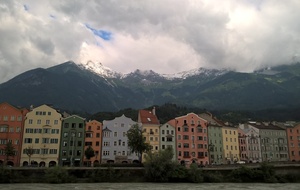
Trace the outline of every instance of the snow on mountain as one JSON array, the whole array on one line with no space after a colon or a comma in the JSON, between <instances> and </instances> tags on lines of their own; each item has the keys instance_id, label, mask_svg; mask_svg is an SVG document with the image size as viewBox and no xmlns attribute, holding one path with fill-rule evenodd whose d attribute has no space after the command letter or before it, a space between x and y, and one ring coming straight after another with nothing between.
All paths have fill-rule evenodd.
<instances>
[{"instance_id":1,"label":"snow on mountain","mask_svg":"<svg viewBox=\"0 0 300 190\"><path fill-rule=\"evenodd\" d=\"M109 68L104 66L100 63L95 63L91 61L86 62L88 63L82 63L78 64L80 67L86 69L95 73L105 78L124 78L135 75L138 75L146 77L152 76L158 77L162 77L169 80L176 79L185 79L185 78L197 75L208 76L218 76L224 74L228 72L228 70L224 69L220 70L212 69L208 69L202 68L194 69L173 74L159 74L151 70L142 70L138 69L133 72L126 74L124 74L113 71Z\"/></svg>"},{"instance_id":2,"label":"snow on mountain","mask_svg":"<svg viewBox=\"0 0 300 190\"><path fill-rule=\"evenodd\" d=\"M102 65L102 63L95 63L91 61L86 62L88 63L82 63L78 64L79 66L103 77L108 78L118 78L122 76L122 74L111 70L111 69Z\"/></svg>"},{"instance_id":3,"label":"snow on mountain","mask_svg":"<svg viewBox=\"0 0 300 190\"><path fill-rule=\"evenodd\" d=\"M194 69L187 71L180 72L175 74L165 74L161 75L168 79L180 78L185 79L185 78L197 75L208 76L217 76L222 75L228 72L229 71L225 69L219 70L213 69L197 68L199 69Z\"/></svg>"}]
</instances>

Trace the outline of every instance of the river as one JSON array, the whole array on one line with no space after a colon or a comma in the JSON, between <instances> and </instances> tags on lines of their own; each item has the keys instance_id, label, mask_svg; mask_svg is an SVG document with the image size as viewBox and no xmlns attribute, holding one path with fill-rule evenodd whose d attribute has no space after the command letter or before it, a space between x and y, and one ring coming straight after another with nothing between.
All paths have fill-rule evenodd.
<instances>
[{"instance_id":1,"label":"river","mask_svg":"<svg viewBox=\"0 0 300 190\"><path fill-rule=\"evenodd\" d=\"M300 190L300 183L271 184L265 183L204 183L200 184L182 183L120 183L77 183L55 184L47 184L39 183L41 184L33 183L28 183L24 184L0 184L0 190L62 190L121 190L182 190L235 190L272 190L276 189L281 190Z\"/></svg>"}]
</instances>

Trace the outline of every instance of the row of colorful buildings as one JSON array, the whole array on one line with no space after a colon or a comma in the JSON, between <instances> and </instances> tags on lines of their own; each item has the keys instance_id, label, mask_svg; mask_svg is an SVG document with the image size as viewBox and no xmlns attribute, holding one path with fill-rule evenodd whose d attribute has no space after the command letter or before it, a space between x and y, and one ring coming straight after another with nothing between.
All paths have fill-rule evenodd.
<instances>
[{"instance_id":1,"label":"row of colorful buildings","mask_svg":"<svg viewBox=\"0 0 300 190\"><path fill-rule=\"evenodd\" d=\"M161 124L154 110L138 110L138 120L134 121L124 115L111 120L96 121L96 120L89 121L77 115L62 114L51 106L45 105L28 109L21 109L6 103L0 103L0 164L6 163L13 166L22 166L33 165L43 167L48 167L57 165L68 166L78 166L95 165L101 163L139 163L138 155L131 152L128 146L127 132L132 126L137 124L142 128L144 138L151 146L154 152L171 147L174 152L173 159L183 164L196 163L200 165L215 164L232 164L238 161L244 161L248 163L267 161L300 161L300 124L247 122L238 126L233 126L219 120L208 113L197 114L193 113L177 117L165 123ZM10 156L7 161L4 149L8 142L12 143L16 151L15 156ZM94 157L87 159L84 152L88 147L92 147L95 153ZM143 161L146 155L142 155Z\"/></svg>"}]
</instances>

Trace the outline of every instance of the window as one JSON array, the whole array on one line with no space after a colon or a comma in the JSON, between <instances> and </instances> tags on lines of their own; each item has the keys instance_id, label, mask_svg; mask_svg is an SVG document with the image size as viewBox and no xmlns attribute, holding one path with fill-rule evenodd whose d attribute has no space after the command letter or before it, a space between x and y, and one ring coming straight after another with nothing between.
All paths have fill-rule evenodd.
<instances>
[{"instance_id":1,"label":"window","mask_svg":"<svg viewBox=\"0 0 300 190\"><path fill-rule=\"evenodd\" d=\"M185 148L189 148L189 144L188 143L184 143L183 146Z\"/></svg>"},{"instance_id":2,"label":"window","mask_svg":"<svg viewBox=\"0 0 300 190\"><path fill-rule=\"evenodd\" d=\"M178 140L181 140L181 135L178 135Z\"/></svg>"},{"instance_id":3,"label":"window","mask_svg":"<svg viewBox=\"0 0 300 190\"><path fill-rule=\"evenodd\" d=\"M125 146L125 142L122 142L122 146Z\"/></svg>"},{"instance_id":4,"label":"window","mask_svg":"<svg viewBox=\"0 0 300 190\"><path fill-rule=\"evenodd\" d=\"M69 128L69 123L64 123L64 128Z\"/></svg>"},{"instance_id":5,"label":"window","mask_svg":"<svg viewBox=\"0 0 300 190\"><path fill-rule=\"evenodd\" d=\"M32 143L32 138L25 138L24 141L24 143Z\"/></svg>"},{"instance_id":6,"label":"window","mask_svg":"<svg viewBox=\"0 0 300 190\"><path fill-rule=\"evenodd\" d=\"M50 120L46 120L46 125L50 125Z\"/></svg>"},{"instance_id":7,"label":"window","mask_svg":"<svg viewBox=\"0 0 300 190\"><path fill-rule=\"evenodd\" d=\"M162 145L162 149L165 149L165 145Z\"/></svg>"},{"instance_id":8,"label":"window","mask_svg":"<svg viewBox=\"0 0 300 190\"><path fill-rule=\"evenodd\" d=\"M15 121L15 116L11 116L11 121Z\"/></svg>"},{"instance_id":9,"label":"window","mask_svg":"<svg viewBox=\"0 0 300 190\"><path fill-rule=\"evenodd\" d=\"M19 144L19 140L17 139L15 139L15 144L18 145Z\"/></svg>"},{"instance_id":10,"label":"window","mask_svg":"<svg viewBox=\"0 0 300 190\"><path fill-rule=\"evenodd\" d=\"M63 141L63 145L64 147L67 146L67 141Z\"/></svg>"},{"instance_id":11,"label":"window","mask_svg":"<svg viewBox=\"0 0 300 190\"><path fill-rule=\"evenodd\" d=\"M41 149L41 154L48 154L48 149Z\"/></svg>"},{"instance_id":12,"label":"window","mask_svg":"<svg viewBox=\"0 0 300 190\"><path fill-rule=\"evenodd\" d=\"M57 154L57 149L50 149L49 152L49 154Z\"/></svg>"},{"instance_id":13,"label":"window","mask_svg":"<svg viewBox=\"0 0 300 190\"><path fill-rule=\"evenodd\" d=\"M72 128L76 128L76 123L72 123Z\"/></svg>"},{"instance_id":14,"label":"window","mask_svg":"<svg viewBox=\"0 0 300 190\"><path fill-rule=\"evenodd\" d=\"M121 127L124 127L126 125L123 123L121 123Z\"/></svg>"},{"instance_id":15,"label":"window","mask_svg":"<svg viewBox=\"0 0 300 190\"><path fill-rule=\"evenodd\" d=\"M48 144L50 139L48 138L42 138L42 143L44 144Z\"/></svg>"},{"instance_id":16,"label":"window","mask_svg":"<svg viewBox=\"0 0 300 190\"><path fill-rule=\"evenodd\" d=\"M58 125L58 120L54 120L54 125Z\"/></svg>"},{"instance_id":17,"label":"window","mask_svg":"<svg viewBox=\"0 0 300 190\"><path fill-rule=\"evenodd\" d=\"M18 116L17 119L17 121L22 121L22 116Z\"/></svg>"},{"instance_id":18,"label":"window","mask_svg":"<svg viewBox=\"0 0 300 190\"><path fill-rule=\"evenodd\" d=\"M85 142L85 146L92 146L92 142Z\"/></svg>"},{"instance_id":19,"label":"window","mask_svg":"<svg viewBox=\"0 0 300 190\"><path fill-rule=\"evenodd\" d=\"M114 131L114 137L117 137L118 136L116 131L115 133Z\"/></svg>"},{"instance_id":20,"label":"window","mask_svg":"<svg viewBox=\"0 0 300 190\"><path fill-rule=\"evenodd\" d=\"M78 132L78 137L81 138L82 134L82 132Z\"/></svg>"},{"instance_id":21,"label":"window","mask_svg":"<svg viewBox=\"0 0 300 190\"><path fill-rule=\"evenodd\" d=\"M19 127L17 127L16 130L16 132L21 132L21 128Z\"/></svg>"},{"instance_id":22,"label":"window","mask_svg":"<svg viewBox=\"0 0 300 190\"><path fill-rule=\"evenodd\" d=\"M14 128L12 127L10 127L9 130L9 132L14 132Z\"/></svg>"},{"instance_id":23,"label":"window","mask_svg":"<svg viewBox=\"0 0 300 190\"><path fill-rule=\"evenodd\" d=\"M172 137L168 136L167 138L167 142L171 142L172 141Z\"/></svg>"},{"instance_id":24,"label":"window","mask_svg":"<svg viewBox=\"0 0 300 190\"><path fill-rule=\"evenodd\" d=\"M99 138L100 137L100 133L96 133L96 137Z\"/></svg>"},{"instance_id":25,"label":"window","mask_svg":"<svg viewBox=\"0 0 300 190\"><path fill-rule=\"evenodd\" d=\"M114 141L114 146L117 146L117 141Z\"/></svg>"},{"instance_id":26,"label":"window","mask_svg":"<svg viewBox=\"0 0 300 190\"><path fill-rule=\"evenodd\" d=\"M3 121L8 121L8 116L3 116Z\"/></svg>"},{"instance_id":27,"label":"window","mask_svg":"<svg viewBox=\"0 0 300 190\"><path fill-rule=\"evenodd\" d=\"M77 144L78 147L81 147L82 145L82 141L78 141Z\"/></svg>"},{"instance_id":28,"label":"window","mask_svg":"<svg viewBox=\"0 0 300 190\"><path fill-rule=\"evenodd\" d=\"M59 134L59 129L51 129L51 133L54 134Z\"/></svg>"},{"instance_id":29,"label":"window","mask_svg":"<svg viewBox=\"0 0 300 190\"><path fill-rule=\"evenodd\" d=\"M79 123L79 128L83 128L83 123Z\"/></svg>"},{"instance_id":30,"label":"window","mask_svg":"<svg viewBox=\"0 0 300 190\"><path fill-rule=\"evenodd\" d=\"M56 139L50 139L50 143L53 144L58 144L58 139L54 138Z\"/></svg>"},{"instance_id":31,"label":"window","mask_svg":"<svg viewBox=\"0 0 300 190\"><path fill-rule=\"evenodd\" d=\"M99 146L100 142L99 144L99 141L96 141L96 146Z\"/></svg>"},{"instance_id":32,"label":"window","mask_svg":"<svg viewBox=\"0 0 300 190\"><path fill-rule=\"evenodd\" d=\"M86 138L92 138L92 133L86 133Z\"/></svg>"},{"instance_id":33,"label":"window","mask_svg":"<svg viewBox=\"0 0 300 190\"><path fill-rule=\"evenodd\" d=\"M189 136L187 135L183 135L183 140L188 140L189 138Z\"/></svg>"},{"instance_id":34,"label":"window","mask_svg":"<svg viewBox=\"0 0 300 190\"><path fill-rule=\"evenodd\" d=\"M0 144L7 144L7 140L5 139L0 139ZM26 139L25 138L25 140L26 140Z\"/></svg>"},{"instance_id":35,"label":"window","mask_svg":"<svg viewBox=\"0 0 300 190\"><path fill-rule=\"evenodd\" d=\"M39 138L35 138L35 143L38 144L39 142Z\"/></svg>"},{"instance_id":36,"label":"window","mask_svg":"<svg viewBox=\"0 0 300 190\"><path fill-rule=\"evenodd\" d=\"M197 140L203 140L203 137L201 136L197 136Z\"/></svg>"},{"instance_id":37,"label":"window","mask_svg":"<svg viewBox=\"0 0 300 190\"><path fill-rule=\"evenodd\" d=\"M103 155L105 156L109 156L109 151L103 151Z\"/></svg>"},{"instance_id":38,"label":"window","mask_svg":"<svg viewBox=\"0 0 300 190\"><path fill-rule=\"evenodd\" d=\"M123 137L126 137L126 132L123 132Z\"/></svg>"},{"instance_id":39,"label":"window","mask_svg":"<svg viewBox=\"0 0 300 190\"><path fill-rule=\"evenodd\" d=\"M67 156L66 150L63 150L62 153L63 156Z\"/></svg>"},{"instance_id":40,"label":"window","mask_svg":"<svg viewBox=\"0 0 300 190\"><path fill-rule=\"evenodd\" d=\"M186 157L189 157L189 152L187 151L182 152L185 154L182 156Z\"/></svg>"},{"instance_id":41,"label":"window","mask_svg":"<svg viewBox=\"0 0 300 190\"><path fill-rule=\"evenodd\" d=\"M64 138L68 137L68 132L64 132L63 136Z\"/></svg>"},{"instance_id":42,"label":"window","mask_svg":"<svg viewBox=\"0 0 300 190\"><path fill-rule=\"evenodd\" d=\"M81 150L77 150L76 154L77 156L81 156Z\"/></svg>"},{"instance_id":43,"label":"window","mask_svg":"<svg viewBox=\"0 0 300 190\"><path fill-rule=\"evenodd\" d=\"M44 128L43 131L44 134L50 134L50 129L46 128Z\"/></svg>"},{"instance_id":44,"label":"window","mask_svg":"<svg viewBox=\"0 0 300 190\"><path fill-rule=\"evenodd\" d=\"M38 119L37 122L37 124L41 124L41 119Z\"/></svg>"},{"instance_id":45,"label":"window","mask_svg":"<svg viewBox=\"0 0 300 190\"><path fill-rule=\"evenodd\" d=\"M8 126L0 126L0 132L8 132Z\"/></svg>"},{"instance_id":46,"label":"window","mask_svg":"<svg viewBox=\"0 0 300 190\"><path fill-rule=\"evenodd\" d=\"M165 137L162 137L162 141L165 141Z\"/></svg>"},{"instance_id":47,"label":"window","mask_svg":"<svg viewBox=\"0 0 300 190\"><path fill-rule=\"evenodd\" d=\"M166 131L162 130L162 134L165 134L165 132Z\"/></svg>"},{"instance_id":48,"label":"window","mask_svg":"<svg viewBox=\"0 0 300 190\"><path fill-rule=\"evenodd\" d=\"M106 142L108 141L104 142L104 146L110 146L110 142Z\"/></svg>"},{"instance_id":49,"label":"window","mask_svg":"<svg viewBox=\"0 0 300 190\"><path fill-rule=\"evenodd\" d=\"M51 115L51 112L48 112L48 115Z\"/></svg>"}]
</instances>

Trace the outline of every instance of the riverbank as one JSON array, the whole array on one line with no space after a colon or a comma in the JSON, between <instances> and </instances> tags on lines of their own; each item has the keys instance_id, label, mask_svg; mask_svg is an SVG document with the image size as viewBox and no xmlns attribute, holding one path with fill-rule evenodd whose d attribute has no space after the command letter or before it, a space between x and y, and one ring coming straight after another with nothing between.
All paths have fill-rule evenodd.
<instances>
[{"instance_id":1,"label":"riverbank","mask_svg":"<svg viewBox=\"0 0 300 190\"><path fill-rule=\"evenodd\" d=\"M104 182L144 182L159 181L159 179L151 179L145 177L145 168L141 167L128 167L124 168L120 167L107 167L85 168L84 167L76 168L55 167L51 168L23 168L0 168L0 183L81 183ZM191 182L195 183L202 182L213 182L217 183L226 182L226 183L233 182L237 182L241 183L246 182L267 182L269 183L300 182L300 164L275 166L267 164L263 164L258 166L249 166L237 165L230 167L195 168L187 169L183 167L176 170L172 176L168 178L166 182Z\"/></svg>"}]
</instances>

